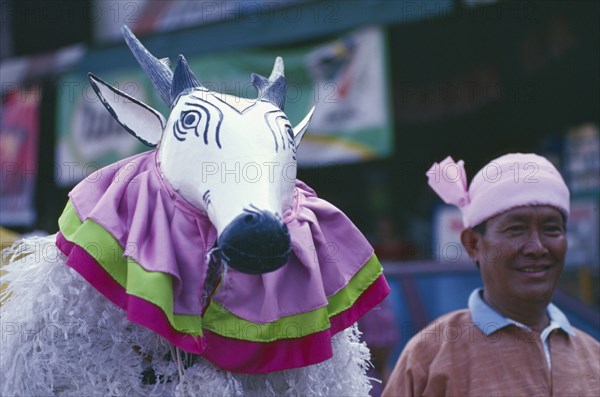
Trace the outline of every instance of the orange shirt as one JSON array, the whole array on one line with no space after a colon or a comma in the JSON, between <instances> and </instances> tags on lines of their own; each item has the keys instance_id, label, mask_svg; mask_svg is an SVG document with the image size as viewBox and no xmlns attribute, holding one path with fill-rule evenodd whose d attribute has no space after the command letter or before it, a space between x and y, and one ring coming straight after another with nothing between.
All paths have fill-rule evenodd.
<instances>
[{"instance_id":1,"label":"orange shirt","mask_svg":"<svg viewBox=\"0 0 600 397\"><path fill-rule=\"evenodd\" d=\"M581 330L575 329L574 335L570 335L561 328L554 329L548 337L552 366L548 367L541 338L538 334L510 324L486 335L473 321L470 310L465 309L444 315L430 324L411 339L403 351L393 371L381 397L414 396L592 396L600 397L600 343Z\"/></svg>"}]
</instances>

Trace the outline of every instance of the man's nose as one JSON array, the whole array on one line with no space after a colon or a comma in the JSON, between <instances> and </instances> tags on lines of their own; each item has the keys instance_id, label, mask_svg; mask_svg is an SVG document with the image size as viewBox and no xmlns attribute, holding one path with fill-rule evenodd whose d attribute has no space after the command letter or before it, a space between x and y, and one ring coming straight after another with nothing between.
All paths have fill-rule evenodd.
<instances>
[{"instance_id":1,"label":"man's nose","mask_svg":"<svg viewBox=\"0 0 600 397\"><path fill-rule=\"evenodd\" d=\"M539 257L540 256L546 255L549 251L545 244L538 230L533 230L530 234L528 239L525 244L523 248L523 254L528 255Z\"/></svg>"}]
</instances>

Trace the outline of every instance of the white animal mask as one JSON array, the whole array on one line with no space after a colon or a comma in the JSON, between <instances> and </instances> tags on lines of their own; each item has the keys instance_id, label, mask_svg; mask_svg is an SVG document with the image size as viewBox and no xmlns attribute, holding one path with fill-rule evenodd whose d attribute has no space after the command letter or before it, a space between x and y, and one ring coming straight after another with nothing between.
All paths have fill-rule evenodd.
<instances>
[{"instance_id":1,"label":"white animal mask","mask_svg":"<svg viewBox=\"0 0 600 397\"><path fill-rule=\"evenodd\" d=\"M278 56L269 79L252 73L252 83L258 91L258 98L253 100L213 92L202 86L189 67L184 57L180 54L173 74L167 60L159 60L148 52L127 27L123 27L123 33L129 47L163 99L172 109L167 120L156 110L109 85L94 75L89 75L92 86L104 105L124 128L148 146L158 146L158 165L164 177L181 196L198 209L205 212L217 230L218 238L215 252L230 266L246 273L262 273L275 270L285 264L291 249L289 234L281 216L291 205L296 178L296 150L312 116L314 107L299 125L293 128L283 110L285 99L285 82L283 61Z\"/></svg>"}]
</instances>

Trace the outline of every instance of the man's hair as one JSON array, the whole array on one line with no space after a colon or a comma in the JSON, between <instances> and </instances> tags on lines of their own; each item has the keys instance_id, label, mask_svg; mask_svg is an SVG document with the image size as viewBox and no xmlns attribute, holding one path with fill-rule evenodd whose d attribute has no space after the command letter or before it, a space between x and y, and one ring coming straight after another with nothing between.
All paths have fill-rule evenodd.
<instances>
[{"instance_id":1,"label":"man's hair","mask_svg":"<svg viewBox=\"0 0 600 397\"><path fill-rule=\"evenodd\" d=\"M485 235L486 229L486 220L473 227L472 230L473 230L483 236Z\"/></svg>"}]
</instances>

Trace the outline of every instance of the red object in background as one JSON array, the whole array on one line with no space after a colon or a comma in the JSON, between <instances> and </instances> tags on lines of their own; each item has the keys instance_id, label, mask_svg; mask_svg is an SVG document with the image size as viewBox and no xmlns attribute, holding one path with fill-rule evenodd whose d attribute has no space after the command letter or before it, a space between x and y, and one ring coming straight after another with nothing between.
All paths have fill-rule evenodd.
<instances>
[{"instance_id":1,"label":"red object in background","mask_svg":"<svg viewBox=\"0 0 600 397\"><path fill-rule=\"evenodd\" d=\"M37 85L26 89L21 89L11 92L2 98L2 108L0 113L0 222L4 225L16 225L27 226L32 224L35 220L34 197L34 190L37 177L37 162L39 131L39 115L40 89Z\"/></svg>"}]
</instances>

